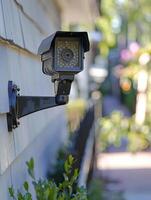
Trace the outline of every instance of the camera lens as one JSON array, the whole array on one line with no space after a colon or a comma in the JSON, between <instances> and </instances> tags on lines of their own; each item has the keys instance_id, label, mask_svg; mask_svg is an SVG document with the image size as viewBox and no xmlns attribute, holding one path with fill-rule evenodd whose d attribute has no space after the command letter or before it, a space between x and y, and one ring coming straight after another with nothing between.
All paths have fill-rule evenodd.
<instances>
[{"instance_id":1,"label":"camera lens","mask_svg":"<svg viewBox=\"0 0 151 200\"><path fill-rule=\"evenodd\" d=\"M61 53L62 60L63 59L65 62L69 62L73 59L74 55L73 51L71 50L72 49L64 48Z\"/></svg>"}]
</instances>

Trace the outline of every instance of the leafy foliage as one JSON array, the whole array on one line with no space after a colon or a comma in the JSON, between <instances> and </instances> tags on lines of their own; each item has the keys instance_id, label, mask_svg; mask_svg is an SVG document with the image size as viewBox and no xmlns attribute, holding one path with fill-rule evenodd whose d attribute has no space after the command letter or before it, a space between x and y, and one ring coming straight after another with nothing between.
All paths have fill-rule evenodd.
<instances>
[{"instance_id":1,"label":"leafy foliage","mask_svg":"<svg viewBox=\"0 0 151 200\"><path fill-rule=\"evenodd\" d=\"M75 99L77 100L72 100L68 103L67 108L67 114L68 124L69 132L72 133L78 128L81 120L84 116L86 111L87 103L86 104L85 100L81 99Z\"/></svg>"},{"instance_id":2,"label":"leafy foliage","mask_svg":"<svg viewBox=\"0 0 151 200\"><path fill-rule=\"evenodd\" d=\"M102 37L100 43L99 42L99 47L101 55L107 56L109 52L110 49L116 45L116 42L122 41L123 43L123 40L135 41L139 42L143 46L149 43L150 43L151 37L151 29L150 25L151 19L150 12L151 14L151 1L147 0L132 0L134 1L125 0L119 1L121 0L100 0L101 3L100 10L101 15L100 16L96 22L96 26L97 28L101 33Z\"/></svg>"},{"instance_id":3,"label":"leafy foliage","mask_svg":"<svg viewBox=\"0 0 151 200\"><path fill-rule=\"evenodd\" d=\"M32 178L32 182L34 187L34 189L36 196L36 200L87 200L87 196L86 191L83 187L79 188L77 186L76 190L73 190L73 187L77 180L78 176L78 171L79 170L75 169L73 175L72 172L72 166L74 162L74 159L70 154L64 165L64 172L63 177L64 175L64 180L57 185L54 181L45 179L42 179L36 180L34 173L34 161L32 157L27 163L26 161L26 163L30 177ZM24 192L17 191L17 193L14 189L13 186L9 188L9 192L10 196L13 200L32 200L34 199L32 195L29 191L30 184L29 186L29 184L26 180L23 185L24 191Z\"/></svg>"},{"instance_id":4,"label":"leafy foliage","mask_svg":"<svg viewBox=\"0 0 151 200\"><path fill-rule=\"evenodd\" d=\"M145 121L144 125L139 125L135 123L135 118L134 116L129 118L124 117L120 112L114 112L108 117L104 117L104 118L100 120L100 126L101 130L100 137L100 146L102 150L106 150L109 146L113 145L119 148L123 139L127 139L128 144L127 145L128 150L134 152L146 149L150 147L151 141L151 131L150 122Z\"/></svg>"},{"instance_id":5,"label":"leafy foliage","mask_svg":"<svg viewBox=\"0 0 151 200\"><path fill-rule=\"evenodd\" d=\"M112 19L116 14L115 5L114 0L107 0L109 1L102 0L101 3L101 16L97 19L96 24L97 29L100 30L101 34L102 34L102 38L99 44L99 46L100 52L102 56L107 56L110 48L114 47L115 43L115 35L112 28Z\"/></svg>"}]
</instances>

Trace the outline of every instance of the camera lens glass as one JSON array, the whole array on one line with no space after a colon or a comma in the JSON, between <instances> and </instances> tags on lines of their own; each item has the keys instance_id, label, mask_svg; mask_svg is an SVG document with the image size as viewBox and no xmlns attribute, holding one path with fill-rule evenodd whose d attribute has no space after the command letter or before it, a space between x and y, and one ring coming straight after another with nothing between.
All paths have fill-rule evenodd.
<instances>
[{"instance_id":1,"label":"camera lens glass","mask_svg":"<svg viewBox=\"0 0 151 200\"><path fill-rule=\"evenodd\" d=\"M78 68L79 66L79 54L80 42L78 38L66 38L62 37L60 38L56 38L55 48L56 50L56 58L55 56L56 62L56 66L60 68L65 68L69 70L75 68L75 67Z\"/></svg>"},{"instance_id":2,"label":"camera lens glass","mask_svg":"<svg viewBox=\"0 0 151 200\"><path fill-rule=\"evenodd\" d=\"M72 50L67 48L64 48L61 53L61 55L62 59L66 62L70 62L74 57L74 54Z\"/></svg>"}]
</instances>

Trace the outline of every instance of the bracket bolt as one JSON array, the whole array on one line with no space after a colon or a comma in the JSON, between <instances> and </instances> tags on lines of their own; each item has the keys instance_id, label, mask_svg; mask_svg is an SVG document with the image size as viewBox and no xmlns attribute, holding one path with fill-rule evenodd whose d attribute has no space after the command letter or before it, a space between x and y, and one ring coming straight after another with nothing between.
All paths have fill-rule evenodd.
<instances>
[{"instance_id":1,"label":"bracket bolt","mask_svg":"<svg viewBox=\"0 0 151 200\"><path fill-rule=\"evenodd\" d=\"M12 126L13 130L14 129L18 127L15 125Z\"/></svg>"}]
</instances>

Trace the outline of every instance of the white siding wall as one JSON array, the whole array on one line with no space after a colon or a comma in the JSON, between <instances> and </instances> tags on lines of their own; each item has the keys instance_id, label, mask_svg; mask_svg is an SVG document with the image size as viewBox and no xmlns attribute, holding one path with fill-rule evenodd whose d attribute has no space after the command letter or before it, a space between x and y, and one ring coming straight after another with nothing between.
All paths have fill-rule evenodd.
<instances>
[{"instance_id":1,"label":"white siding wall","mask_svg":"<svg viewBox=\"0 0 151 200\"><path fill-rule=\"evenodd\" d=\"M8 80L12 80L20 87L21 91L20 90L21 95L29 95L48 96L53 94L53 87L50 78L42 74L40 58L36 55L38 47L42 39L60 28L60 14L58 9L53 0L0 0L0 84L0 162L0 200L5 200L9 199L7 190L10 185L13 184L17 187L28 177L25 168L25 161L33 156L38 166L36 170L38 176L44 176L46 171L46 167L54 161L56 152L59 146L66 138L66 122L64 108L63 106L51 109L40 111L20 119L20 126L11 133L7 131L6 113L8 112L8 95L7 90Z\"/></svg>"}]
</instances>

